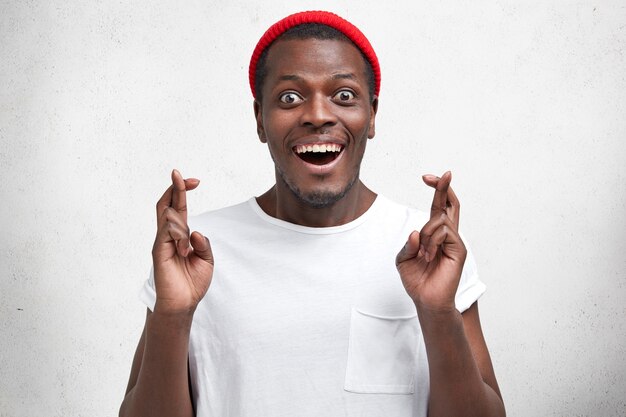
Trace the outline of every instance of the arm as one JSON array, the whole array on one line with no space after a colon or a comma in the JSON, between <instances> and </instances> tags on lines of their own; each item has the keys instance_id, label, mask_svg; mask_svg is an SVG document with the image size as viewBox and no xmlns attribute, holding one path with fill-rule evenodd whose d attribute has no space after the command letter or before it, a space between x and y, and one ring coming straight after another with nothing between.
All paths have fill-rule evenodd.
<instances>
[{"instance_id":1,"label":"arm","mask_svg":"<svg viewBox=\"0 0 626 417\"><path fill-rule=\"evenodd\" d=\"M178 171L173 171L171 185L157 204L157 218L158 228L153 249L153 259L155 283L157 298L153 313L148 310L144 329L133 360L127 391L119 412L120 417L150 416L189 417L194 415L188 381L188 350L190 329L195 308L208 289L213 271L213 258L208 240L198 232L190 233L187 225L186 192L197 187L199 180L184 180Z\"/></svg>"},{"instance_id":2,"label":"arm","mask_svg":"<svg viewBox=\"0 0 626 417\"><path fill-rule=\"evenodd\" d=\"M483 338L479 320L477 303L462 314L455 310L444 314L439 312L431 313L423 311L417 314L423 331L430 371L430 385L429 416L505 416L505 410L486 345Z\"/></svg>"},{"instance_id":3,"label":"arm","mask_svg":"<svg viewBox=\"0 0 626 417\"><path fill-rule=\"evenodd\" d=\"M405 288L415 303L426 346L430 372L429 417L475 416L488 417L504 417L505 411L487 348L483 337L476 302L463 315L456 310L454 301L467 251L458 233L459 213L460 205L450 186L451 175L449 171L440 178L429 176L423 177L426 184L436 189L429 220L420 232L413 231L395 260Z\"/></svg>"},{"instance_id":4,"label":"arm","mask_svg":"<svg viewBox=\"0 0 626 417\"><path fill-rule=\"evenodd\" d=\"M181 318L160 317L148 311L145 326L134 357L127 391L119 412L120 417L125 416L172 416L189 417L194 415L188 383L188 370L187 366L189 333L191 319Z\"/></svg>"}]
</instances>

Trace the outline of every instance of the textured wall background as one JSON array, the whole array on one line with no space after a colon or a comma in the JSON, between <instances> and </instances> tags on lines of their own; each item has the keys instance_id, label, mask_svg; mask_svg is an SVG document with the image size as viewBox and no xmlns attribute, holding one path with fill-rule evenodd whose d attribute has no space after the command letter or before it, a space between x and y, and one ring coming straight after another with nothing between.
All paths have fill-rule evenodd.
<instances>
[{"instance_id":1,"label":"textured wall background","mask_svg":"<svg viewBox=\"0 0 626 417\"><path fill-rule=\"evenodd\" d=\"M279 1L261 5L250 2L49 1L1 2L0 9L0 161L1 168L0 241L0 416L108 416L117 414L145 314L136 294L148 273L154 229L154 204L168 183L171 167L203 180L188 202L193 213L234 203L261 193L272 184L272 165L265 148L256 138L246 71L253 45L267 26L291 11L325 7L349 18L369 36L382 61L383 80L376 138L370 143L362 178L374 189L400 201L427 209L432 195L419 180L419 173L453 170L454 184L463 204L462 225L472 245L489 292L480 300L483 324L510 416L626 416L626 307L626 175L626 7L623 1L452 2L302 1Z\"/></svg>"}]
</instances>

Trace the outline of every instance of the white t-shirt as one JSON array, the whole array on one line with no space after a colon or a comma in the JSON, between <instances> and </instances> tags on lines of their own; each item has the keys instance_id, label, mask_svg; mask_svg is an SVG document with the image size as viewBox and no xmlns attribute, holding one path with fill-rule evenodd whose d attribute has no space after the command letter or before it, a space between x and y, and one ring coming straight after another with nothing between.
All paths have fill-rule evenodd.
<instances>
[{"instance_id":1,"label":"white t-shirt","mask_svg":"<svg viewBox=\"0 0 626 417\"><path fill-rule=\"evenodd\" d=\"M189 359L193 398L198 416L243 417L271 416L380 417L426 416L429 390L428 363L415 307L405 290L395 266L395 256L413 230L419 230L428 219L427 214L392 202L379 195L367 213L348 224L325 228L311 228L293 224L268 216L253 198L246 202L191 218L189 227L210 237L215 260L215 269L211 286L195 312L190 336ZM478 299L486 288L478 278L473 256L469 250L455 301L461 313ZM142 289L141 299L152 310L156 301L152 275Z\"/></svg>"}]
</instances>

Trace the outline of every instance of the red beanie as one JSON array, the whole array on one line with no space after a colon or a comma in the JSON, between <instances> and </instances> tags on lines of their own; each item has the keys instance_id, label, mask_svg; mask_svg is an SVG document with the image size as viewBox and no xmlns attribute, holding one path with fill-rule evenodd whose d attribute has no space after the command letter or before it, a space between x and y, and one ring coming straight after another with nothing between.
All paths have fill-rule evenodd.
<instances>
[{"instance_id":1,"label":"red beanie","mask_svg":"<svg viewBox=\"0 0 626 417\"><path fill-rule=\"evenodd\" d=\"M255 74L258 61L264 50L272 44L272 42L285 32L290 29L301 24L314 23L322 24L333 28L341 32L355 44L363 53L371 65L375 79L375 88L374 94L379 95L381 76L379 64L377 57L370 43L363 33L355 26L346 20L331 12L319 11L306 11L290 15L274 24L266 31L257 44L252 55L249 68L249 81L252 94L256 99L255 82Z\"/></svg>"}]
</instances>

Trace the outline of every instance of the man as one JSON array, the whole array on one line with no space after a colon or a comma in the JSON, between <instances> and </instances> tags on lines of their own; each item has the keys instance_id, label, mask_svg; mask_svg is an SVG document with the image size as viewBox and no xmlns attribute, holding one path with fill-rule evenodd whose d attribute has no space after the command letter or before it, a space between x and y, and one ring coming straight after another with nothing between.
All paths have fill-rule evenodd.
<instances>
[{"instance_id":1,"label":"man","mask_svg":"<svg viewBox=\"0 0 626 417\"><path fill-rule=\"evenodd\" d=\"M424 182L435 190L430 215L398 205L371 191L359 180L359 171L367 140L373 138L381 77L376 55L364 35L354 26L330 12L304 12L287 17L271 27L260 40L251 60L250 75L259 140L267 144L275 166L276 184L264 194L239 205L198 216L187 220L186 193L198 187L198 179L184 179L176 169L172 174L172 184L157 203L158 229L153 250L153 275L143 288L142 299L149 306L145 327L136 352L121 416L504 416L504 408L480 326L476 300L485 290L458 232L459 203L450 186L451 174L424 177Z\"/></svg>"}]
</instances>

